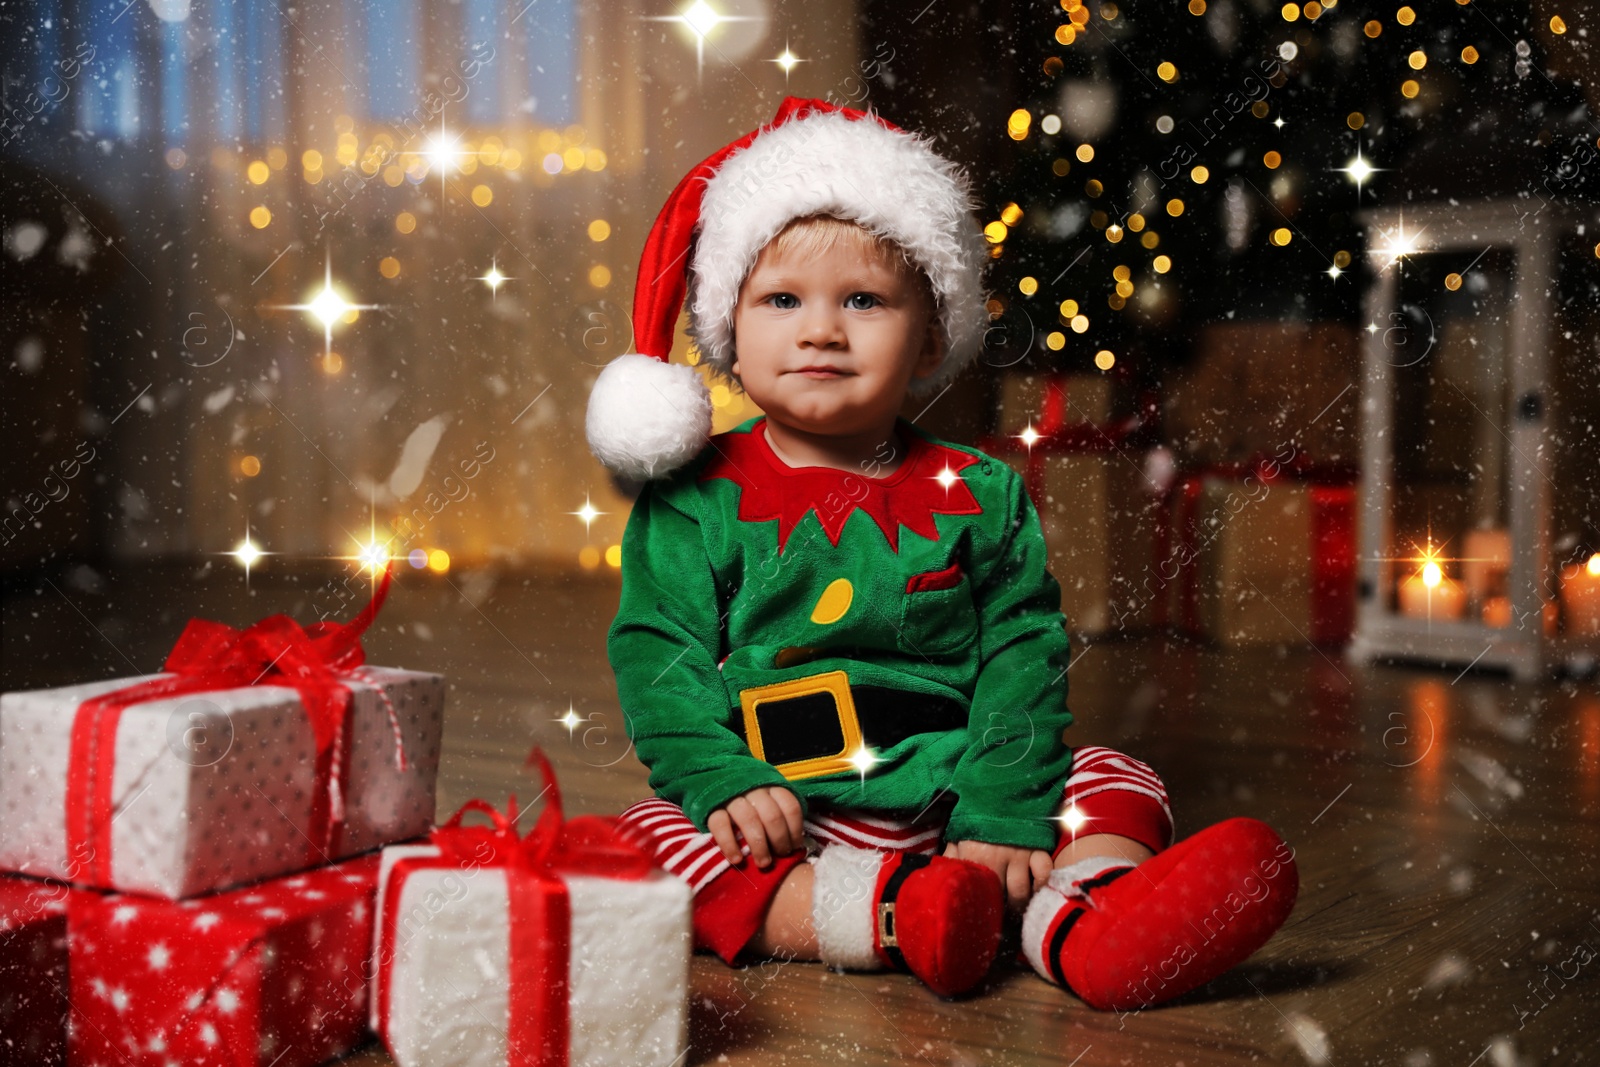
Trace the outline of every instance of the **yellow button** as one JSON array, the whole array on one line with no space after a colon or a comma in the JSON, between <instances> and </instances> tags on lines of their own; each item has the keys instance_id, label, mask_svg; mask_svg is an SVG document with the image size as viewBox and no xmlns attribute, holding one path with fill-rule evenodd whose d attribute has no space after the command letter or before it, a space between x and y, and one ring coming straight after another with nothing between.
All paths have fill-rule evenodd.
<instances>
[{"instance_id":1,"label":"yellow button","mask_svg":"<svg viewBox=\"0 0 1600 1067\"><path fill-rule=\"evenodd\" d=\"M845 615L851 604L853 597L853 587L848 579L838 578L829 584L817 601L810 618L812 622L821 625L828 625L837 621Z\"/></svg>"}]
</instances>

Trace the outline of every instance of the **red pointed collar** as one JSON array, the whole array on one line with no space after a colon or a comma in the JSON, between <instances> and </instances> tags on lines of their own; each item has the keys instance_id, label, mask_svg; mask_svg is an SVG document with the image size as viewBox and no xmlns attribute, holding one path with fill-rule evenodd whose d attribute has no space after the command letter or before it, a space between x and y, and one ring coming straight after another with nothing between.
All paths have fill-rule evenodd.
<instances>
[{"instance_id":1,"label":"red pointed collar","mask_svg":"<svg viewBox=\"0 0 1600 1067\"><path fill-rule=\"evenodd\" d=\"M778 521L779 553L783 550L790 534L809 509L815 513L831 543L836 547L850 512L860 508L874 520L894 552L899 552L898 534L901 524L930 540L939 540L933 514L980 514L982 510L960 472L978 461L976 456L931 442L906 420L898 417L897 426L909 452L898 468L887 476L877 477L821 466L791 467L776 455L766 437L764 415L745 433L724 433L715 438L717 451L700 472L699 481L725 477L740 487L738 518L744 522ZM946 486L939 477L946 468L957 476Z\"/></svg>"}]
</instances>

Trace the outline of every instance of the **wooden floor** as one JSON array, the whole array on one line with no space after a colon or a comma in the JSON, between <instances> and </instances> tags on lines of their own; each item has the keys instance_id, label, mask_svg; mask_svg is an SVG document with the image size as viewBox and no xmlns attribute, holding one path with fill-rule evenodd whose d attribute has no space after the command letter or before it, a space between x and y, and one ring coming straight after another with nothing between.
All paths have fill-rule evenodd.
<instances>
[{"instance_id":1,"label":"wooden floor","mask_svg":"<svg viewBox=\"0 0 1600 1067\"><path fill-rule=\"evenodd\" d=\"M1157 767L1170 786L1180 838L1229 815L1251 815L1272 824L1298 852L1303 891L1290 923L1252 961L1179 1001L1123 1017L1098 1012L1003 961L976 995L947 1003L902 974L837 974L809 962L730 969L708 954L694 958L690 1064L1215 1064L1243 1062L1489 1066L1600 1062L1600 696L1593 685L1520 686L1500 677L1351 666L1313 651L1228 654L1149 641L1076 645L1069 741L1116 745ZM534 742L556 762L569 813L614 812L648 792L620 724L603 646L617 594L614 577L453 573L444 579L407 573L367 645L372 662L441 671L451 678L439 812L446 815L466 799L538 791L520 765ZM258 571L249 597L236 570L184 568L106 576L83 572L9 584L4 603L3 687L11 689L154 670L189 614L241 624L278 610L309 618L313 584L291 588ZM571 707L586 722L573 732L557 721ZM372 1046L345 1062L388 1063Z\"/></svg>"}]
</instances>

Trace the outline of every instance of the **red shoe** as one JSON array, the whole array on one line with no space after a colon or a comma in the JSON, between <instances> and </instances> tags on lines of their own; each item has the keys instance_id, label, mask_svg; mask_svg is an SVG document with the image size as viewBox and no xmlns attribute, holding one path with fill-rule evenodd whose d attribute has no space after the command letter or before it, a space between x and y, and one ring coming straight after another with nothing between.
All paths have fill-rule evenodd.
<instances>
[{"instance_id":1,"label":"red shoe","mask_svg":"<svg viewBox=\"0 0 1600 1067\"><path fill-rule=\"evenodd\" d=\"M831 843L811 860L815 873L812 916L822 961L836 968L866 970L893 969L912 973L938 995L951 997L970 990L985 978L1000 943L1004 901L999 882L988 868L970 861L902 851L884 852Z\"/></svg>"},{"instance_id":2,"label":"red shoe","mask_svg":"<svg viewBox=\"0 0 1600 1067\"><path fill-rule=\"evenodd\" d=\"M1266 823L1250 818L1231 818L1193 835L1134 867L1119 859L1092 858L1055 871L1030 902L1023 923L1023 953L1038 973L1100 1010L1130 1010L1168 1001L1206 983L1247 959L1268 941L1291 913L1298 893L1298 874L1292 851Z\"/></svg>"}]
</instances>

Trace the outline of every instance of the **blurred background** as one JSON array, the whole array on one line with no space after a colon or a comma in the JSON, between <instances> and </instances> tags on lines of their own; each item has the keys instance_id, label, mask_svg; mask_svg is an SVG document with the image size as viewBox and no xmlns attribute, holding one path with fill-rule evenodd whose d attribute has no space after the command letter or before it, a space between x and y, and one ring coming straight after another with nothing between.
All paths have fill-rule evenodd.
<instances>
[{"instance_id":1,"label":"blurred background","mask_svg":"<svg viewBox=\"0 0 1600 1067\"><path fill-rule=\"evenodd\" d=\"M951 388L904 411L933 434L986 449L1022 471L1043 520L1073 642L1074 744L1113 743L1162 771L1185 833L1227 814L1256 814L1306 843L1304 864L1349 875L1306 883L1308 925L1281 945L1313 962L1259 981L1309 1012L1286 1030L1241 987L1227 1026L1272 1057L1296 1045L1313 1064L1339 1041L1478 1054L1459 1034L1518 1030L1505 1005L1562 938L1591 936L1577 907L1526 904L1552 886L1592 897L1600 791L1600 418L1600 21L1580 0L1017 2L702 0L42 0L0 7L0 181L5 303L0 319L0 669L7 690L153 672L191 615L243 625L278 610L304 621L350 618L370 593L370 563L394 560L398 585L367 642L372 661L445 672L452 683L438 806L523 788L530 737L557 752L570 811L612 810L649 792L622 729L603 641L617 604L619 545L635 487L613 483L583 441L588 390L602 366L629 348L637 258L660 205L691 166L772 117L787 94L867 109L933 140L968 171L992 260L986 353ZM1457 947L1417 953L1338 910L1353 886L1380 929L1422 926L1404 901L1456 902ZM1496 976L1419 1021L1386 1010L1386 1026L1348 1026L1384 986L1440 990L1479 970ZM1483 932L1509 915L1541 934L1505 974ZM739 392L716 388L716 431L760 414ZM1581 1012L1561 1012L1567 1049L1591 1040ZM1516 885L1518 909L1473 887ZM1383 964L1370 989L1340 980ZM673 360L698 363L681 329ZM855 1037L882 1033L865 1013Z\"/></svg>"}]
</instances>

